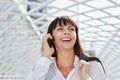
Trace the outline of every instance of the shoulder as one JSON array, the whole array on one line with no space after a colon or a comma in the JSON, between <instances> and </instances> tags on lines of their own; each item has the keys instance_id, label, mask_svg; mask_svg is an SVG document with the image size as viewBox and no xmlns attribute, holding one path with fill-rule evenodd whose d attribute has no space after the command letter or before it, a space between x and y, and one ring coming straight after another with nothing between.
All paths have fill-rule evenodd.
<instances>
[{"instance_id":1,"label":"shoulder","mask_svg":"<svg viewBox=\"0 0 120 80\"><path fill-rule=\"evenodd\" d=\"M95 61L91 61L89 62L90 66L90 70L89 68L90 72L91 73L93 74L98 73L105 73L103 66L100 62Z\"/></svg>"},{"instance_id":2,"label":"shoulder","mask_svg":"<svg viewBox=\"0 0 120 80\"><path fill-rule=\"evenodd\" d=\"M90 65L89 74L93 79L98 80L107 80L106 73L103 66L100 62L95 61L91 61L90 63L89 61Z\"/></svg>"},{"instance_id":3,"label":"shoulder","mask_svg":"<svg viewBox=\"0 0 120 80\"><path fill-rule=\"evenodd\" d=\"M100 62L96 61L90 61L89 63L91 68L101 68L102 66Z\"/></svg>"}]
</instances>

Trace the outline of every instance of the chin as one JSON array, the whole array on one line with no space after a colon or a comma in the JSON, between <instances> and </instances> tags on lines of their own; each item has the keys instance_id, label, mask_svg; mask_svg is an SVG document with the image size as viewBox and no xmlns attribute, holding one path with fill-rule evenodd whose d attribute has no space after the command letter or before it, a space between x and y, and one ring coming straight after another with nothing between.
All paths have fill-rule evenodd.
<instances>
[{"instance_id":1,"label":"chin","mask_svg":"<svg viewBox=\"0 0 120 80\"><path fill-rule=\"evenodd\" d=\"M64 49L73 49L73 47L71 46L63 46Z\"/></svg>"}]
</instances>

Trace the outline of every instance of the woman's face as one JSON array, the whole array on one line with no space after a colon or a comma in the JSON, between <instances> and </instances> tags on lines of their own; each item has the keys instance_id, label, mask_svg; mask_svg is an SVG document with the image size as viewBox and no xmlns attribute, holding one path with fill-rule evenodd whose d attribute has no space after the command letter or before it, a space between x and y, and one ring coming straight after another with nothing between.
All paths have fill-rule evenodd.
<instances>
[{"instance_id":1,"label":"woman's face","mask_svg":"<svg viewBox=\"0 0 120 80\"><path fill-rule=\"evenodd\" d=\"M62 24L62 26L58 25L57 25L55 29L54 28L52 35L53 33L54 42L54 46L55 44L56 49L73 49L74 47L74 45L76 41L76 37L75 26L68 24L66 26Z\"/></svg>"}]
</instances>

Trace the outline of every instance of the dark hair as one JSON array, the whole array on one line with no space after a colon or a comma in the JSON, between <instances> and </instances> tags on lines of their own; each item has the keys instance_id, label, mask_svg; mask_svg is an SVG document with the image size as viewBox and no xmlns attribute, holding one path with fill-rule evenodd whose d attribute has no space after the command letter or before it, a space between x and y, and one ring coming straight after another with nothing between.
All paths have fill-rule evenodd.
<instances>
[{"instance_id":1,"label":"dark hair","mask_svg":"<svg viewBox=\"0 0 120 80\"><path fill-rule=\"evenodd\" d=\"M47 34L48 32L49 34L50 32L51 36L53 31L56 27L58 23L61 27L62 24L66 26L67 24L71 24L71 25L75 26L76 38L77 36L76 41L74 47L75 56L76 54L79 58L80 54L83 54L83 50L81 45L80 42L78 34L78 27L74 21L68 16L61 16L56 18L50 23L50 24L48 28ZM57 56L56 53L56 49L55 51L52 56L52 57L56 57ZM54 44L53 47L55 48Z\"/></svg>"}]
</instances>

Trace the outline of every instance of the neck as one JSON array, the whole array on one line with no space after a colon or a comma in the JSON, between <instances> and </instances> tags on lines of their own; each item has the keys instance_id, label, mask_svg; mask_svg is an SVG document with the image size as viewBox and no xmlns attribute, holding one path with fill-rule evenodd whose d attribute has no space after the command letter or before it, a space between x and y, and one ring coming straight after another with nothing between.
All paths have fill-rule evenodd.
<instances>
[{"instance_id":1,"label":"neck","mask_svg":"<svg viewBox=\"0 0 120 80\"><path fill-rule=\"evenodd\" d=\"M57 51L60 53L57 53L57 55L56 62L58 67L69 67L74 66L74 56L75 58L74 54L74 50L70 50L68 51Z\"/></svg>"}]
</instances>

